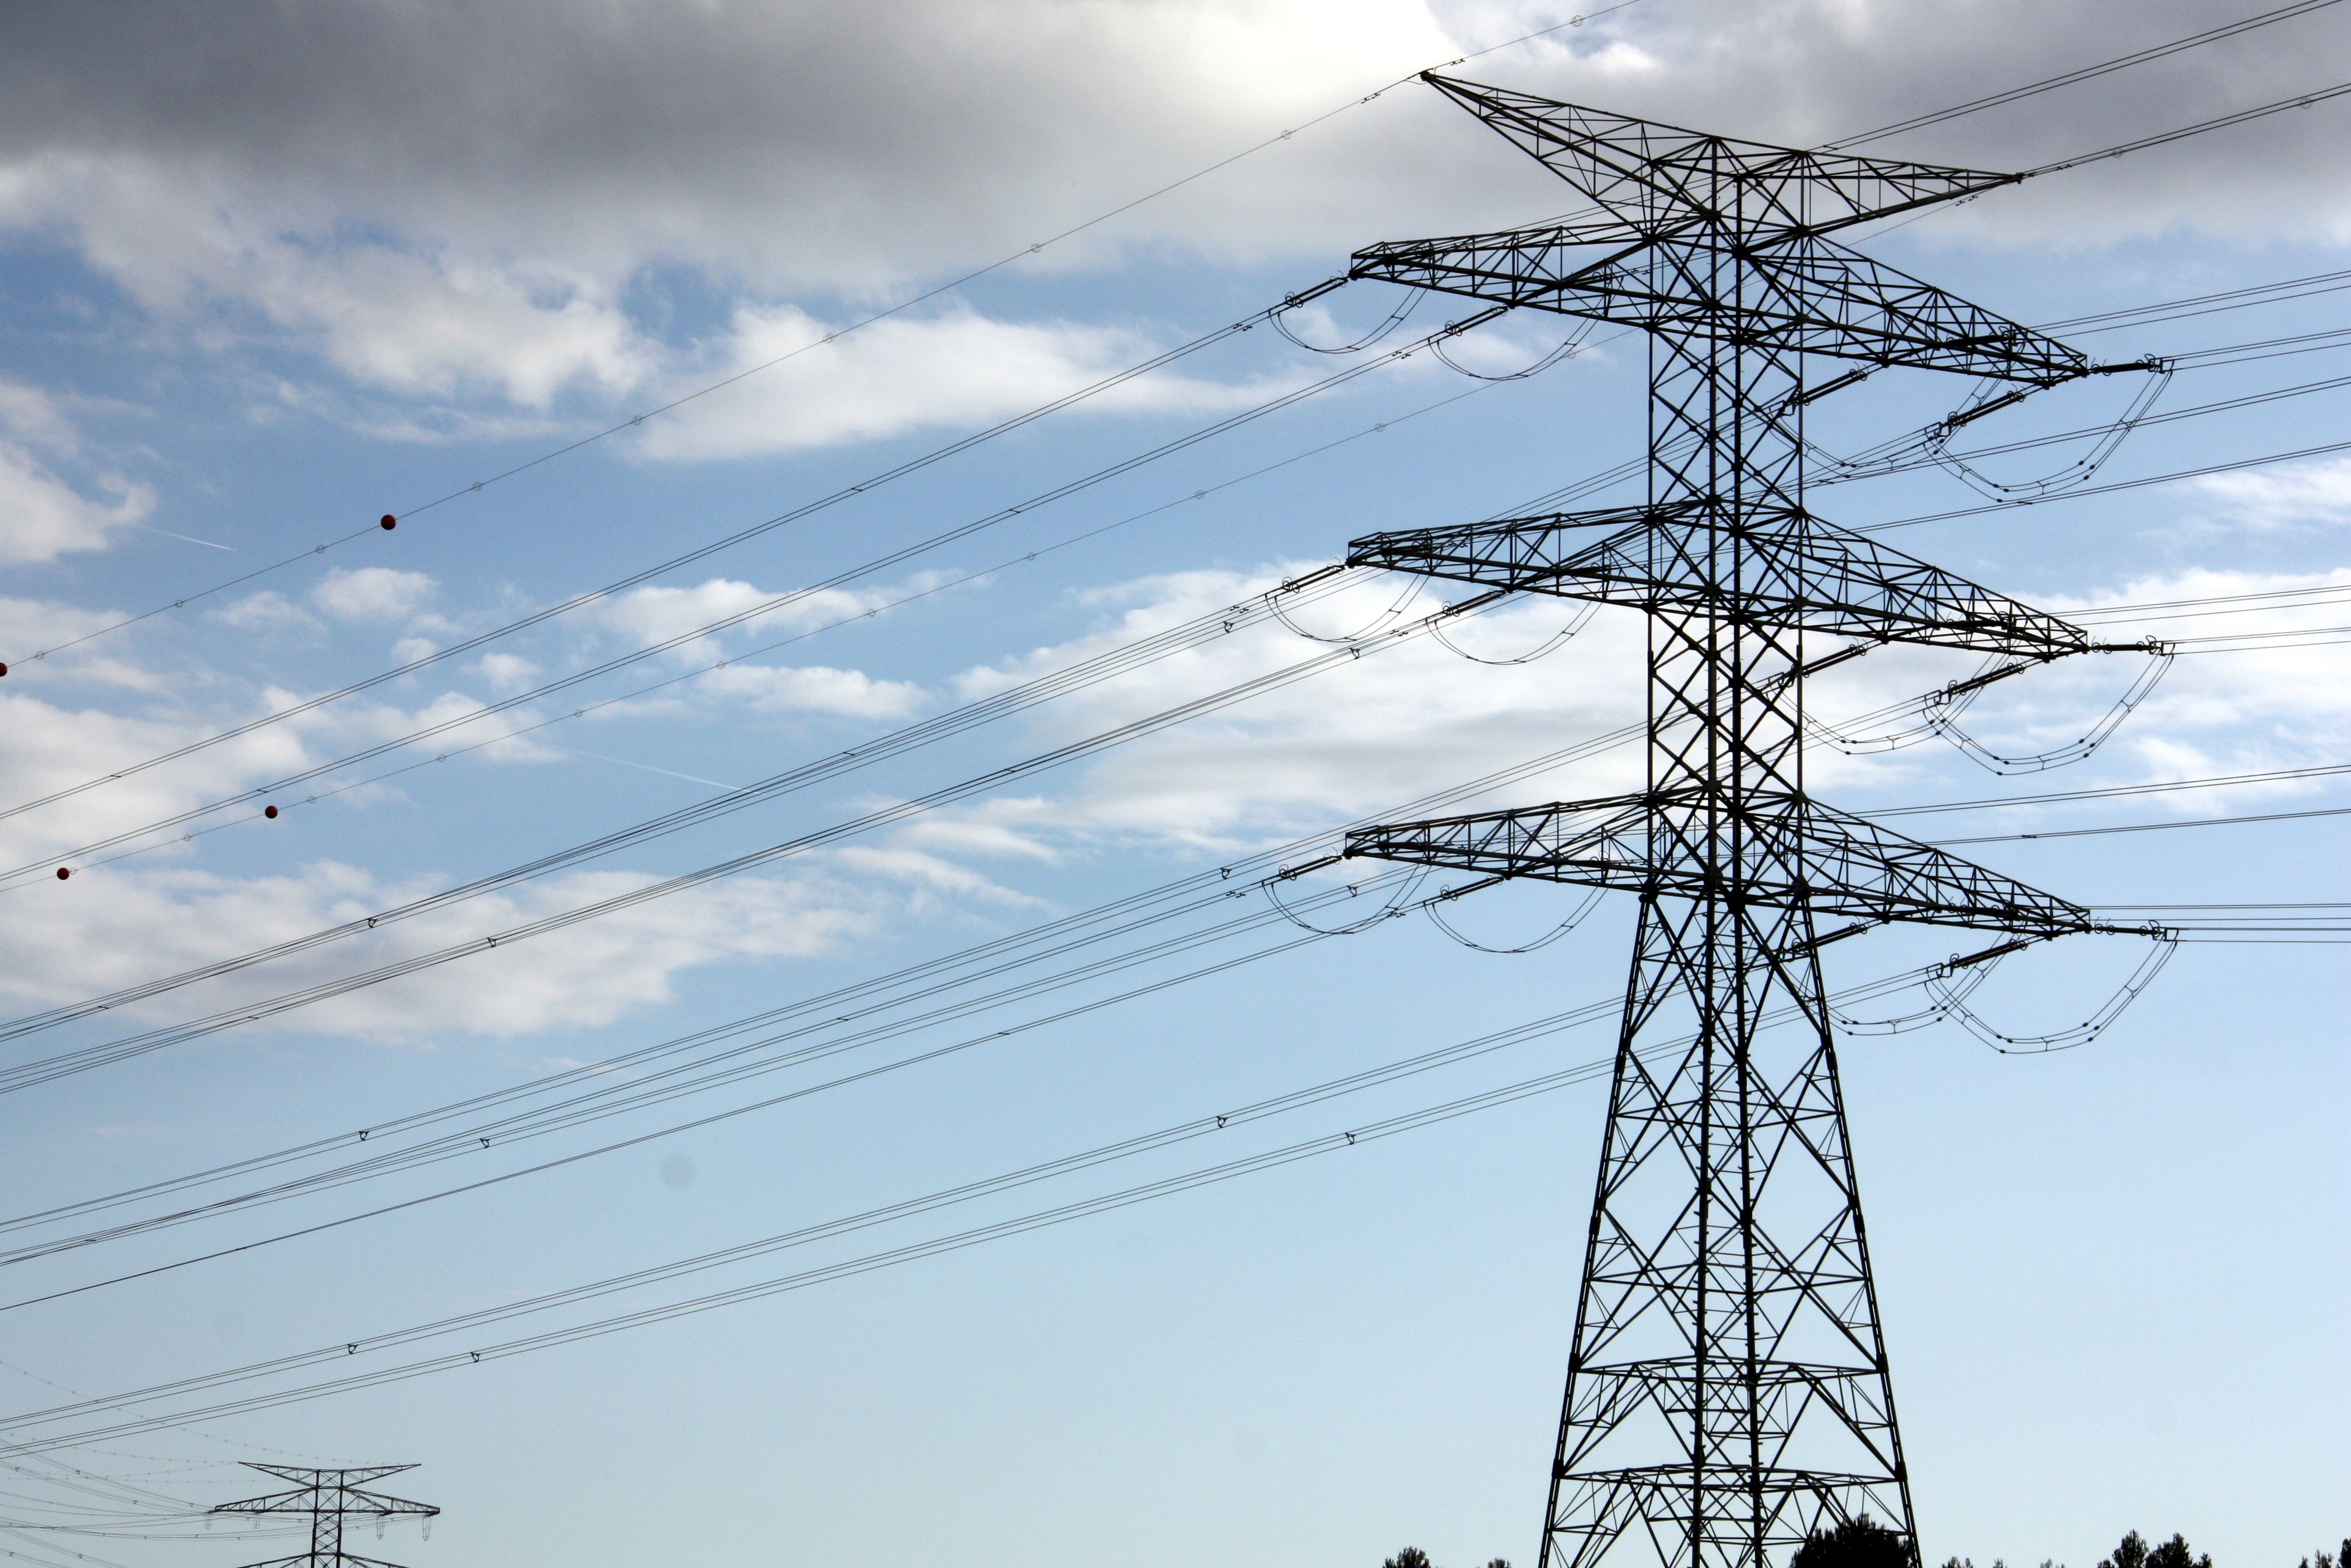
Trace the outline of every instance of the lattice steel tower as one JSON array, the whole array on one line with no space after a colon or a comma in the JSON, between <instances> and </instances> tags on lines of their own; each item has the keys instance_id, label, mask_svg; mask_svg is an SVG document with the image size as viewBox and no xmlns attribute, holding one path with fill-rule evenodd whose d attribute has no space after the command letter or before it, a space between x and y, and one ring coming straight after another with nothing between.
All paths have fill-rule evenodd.
<instances>
[{"instance_id":1,"label":"lattice steel tower","mask_svg":"<svg viewBox=\"0 0 2351 1568\"><path fill-rule=\"evenodd\" d=\"M342 1543L346 1518L372 1518L380 1522L392 1517L419 1517L428 1520L440 1514L439 1507L360 1490L369 1481L417 1468L413 1463L349 1469L316 1469L247 1462L247 1467L298 1484L296 1490L216 1506L212 1512L253 1515L308 1515L311 1521L311 1543L308 1552L252 1565L248 1568L340 1568L349 1563L363 1568L399 1568L393 1564L345 1552Z\"/></svg>"},{"instance_id":2,"label":"lattice steel tower","mask_svg":"<svg viewBox=\"0 0 2351 1568\"><path fill-rule=\"evenodd\" d=\"M1646 329L1650 342L1649 499L1643 505L1373 536L1351 545L1349 563L1635 607L1647 612L1647 786L1639 794L1368 829L1349 836L1350 855L1633 891L1641 902L1541 1555L1543 1564L1584 1568L1613 1550L1681 1568L1762 1568L1817 1526L1866 1513L1913 1539L1910 1501L1818 960L1823 944L1887 921L1999 931L2005 946L2094 927L2088 911L1811 800L1803 785L1804 675L1890 641L1991 653L2000 673L2094 649L2086 632L1811 515L1804 506L1804 406L1884 367L1920 367L2043 388L2111 368L1840 246L1837 230L2013 183L2014 176L1813 152L1725 139L1431 75L1426 78L1597 204L1562 222L1520 231L1380 245L1357 254L1349 274ZM1796 1027L1759 1033L1771 1014L1795 1017ZM1815 358L1843 362L1808 382Z\"/></svg>"}]
</instances>

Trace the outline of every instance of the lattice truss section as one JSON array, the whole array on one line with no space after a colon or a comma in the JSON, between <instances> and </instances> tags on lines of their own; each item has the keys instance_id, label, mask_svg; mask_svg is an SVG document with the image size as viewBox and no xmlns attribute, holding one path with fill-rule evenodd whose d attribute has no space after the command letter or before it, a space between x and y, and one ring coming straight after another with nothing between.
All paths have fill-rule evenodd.
<instances>
[{"instance_id":1,"label":"lattice truss section","mask_svg":"<svg viewBox=\"0 0 2351 1568\"><path fill-rule=\"evenodd\" d=\"M287 1467L246 1461L246 1467L298 1484L294 1490L216 1506L212 1512L257 1516L306 1515L311 1520L312 1541L308 1552L248 1566L254 1568L400 1568L393 1564L344 1552L342 1544L346 1520L354 1517L381 1521L396 1517L433 1518L440 1514L439 1507L365 1490L366 1483L417 1468L413 1463L339 1469Z\"/></svg>"},{"instance_id":2,"label":"lattice truss section","mask_svg":"<svg viewBox=\"0 0 2351 1568\"><path fill-rule=\"evenodd\" d=\"M1428 79L1590 198L1593 210L1528 231L1382 245L1357 253L1351 275L1644 328L1651 336L1649 498L1642 505L1384 534L1354 541L1349 560L1479 585L1633 606L1649 618L1647 788L1621 797L1370 828L1350 835L1348 852L1502 878L1525 877L1635 891L1641 908L1541 1546L1543 1568L1639 1558L1677 1568L1765 1568L1820 1525L1866 1515L1916 1537L1818 958L1820 916L1858 927L1904 920L2045 937L2089 928L2083 908L1809 799L1802 779L1806 637L1844 640L1839 653L1894 641L2046 661L2090 648L2084 630L1809 513L1803 503L1804 407L1878 367L1916 366L2044 386L2091 372L2075 350L1838 245L1832 231L2011 183L2011 176L1767 147L1432 76ZM1812 357L1855 362L1807 387Z\"/></svg>"}]
</instances>

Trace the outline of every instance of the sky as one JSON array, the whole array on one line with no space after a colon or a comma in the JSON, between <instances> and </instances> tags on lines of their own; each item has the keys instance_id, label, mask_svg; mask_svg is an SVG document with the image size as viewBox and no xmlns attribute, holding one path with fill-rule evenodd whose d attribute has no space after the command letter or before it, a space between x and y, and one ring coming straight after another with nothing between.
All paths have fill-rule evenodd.
<instances>
[{"instance_id":1,"label":"sky","mask_svg":"<svg viewBox=\"0 0 2351 1568\"><path fill-rule=\"evenodd\" d=\"M229 1567L299 1549L200 1512L278 1484L239 1465L420 1465L384 1486L446 1511L358 1548L418 1568L649 1561L1372 1565L1416 1542L1444 1566L1534 1559L1632 920L1625 899L1513 885L1445 904L1357 862L1285 879L1343 824L1634 788L1642 701L1639 622L1533 598L1427 630L1454 591L1360 572L1266 601L1369 532L1505 515L1642 454L1646 361L1639 340L1526 312L1405 354L1470 305L1357 282L1268 319L1374 242L1520 226L1581 204L1556 179L1413 78L1422 68L1753 140L1813 146L2260 15L2259 4L1641 0L1583 18L1551 4L1379 0L392 4L24 4L0 15L0 855L1 1463L0 1552L52 1568ZM1816 510L2120 642L2179 640L2161 681L2138 652L2074 659L1992 687L1961 716L1971 751L1867 718L1975 669L1970 656L1889 648L1813 682L1815 793L2123 921L2337 920L2351 700L2340 634L2351 557L2344 339L2346 97L2059 172L1851 236L1867 253L2113 362L2176 355L2178 371L2060 387L1968 426L1979 460L1815 486ZM2126 1531L2185 1535L2221 1568L2286 1568L2351 1531L2340 946L2187 940L2128 1009L2068 1050L1994 1048L2100 1018L2156 948L2111 935L2020 953L1941 1022L1850 1034L1839 1056L1926 1557L2091 1568ZM2335 5L1866 145L1889 158L2023 171L2336 84L2351 7ZM1962 405L1974 383L1913 371L1878 375L1807 413L1826 455L1897 441ZM1829 984L1859 988L1950 955L1949 935L1892 931L1834 948ZM2064 749L2140 695L2085 759L2024 772L1984 760ZM747 1298L601 1333L594 1324L731 1291ZM1850 1006L1865 1021L1927 1009L1917 985ZM2246 775L2236 784L2006 802ZM2085 436L2140 412L2111 454Z\"/></svg>"}]
</instances>

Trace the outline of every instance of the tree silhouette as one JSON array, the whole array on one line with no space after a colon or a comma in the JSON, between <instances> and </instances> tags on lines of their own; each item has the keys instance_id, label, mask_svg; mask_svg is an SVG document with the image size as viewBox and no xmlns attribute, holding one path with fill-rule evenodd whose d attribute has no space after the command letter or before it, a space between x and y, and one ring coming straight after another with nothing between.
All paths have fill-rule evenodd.
<instances>
[{"instance_id":1,"label":"tree silhouette","mask_svg":"<svg viewBox=\"0 0 2351 1568\"><path fill-rule=\"evenodd\" d=\"M1384 1563L1384 1568L1435 1568L1427 1555L1418 1548L1407 1546ZM1486 1564L1484 1568L1511 1568L1506 1559L1494 1558Z\"/></svg>"},{"instance_id":2,"label":"tree silhouette","mask_svg":"<svg viewBox=\"0 0 2351 1568\"><path fill-rule=\"evenodd\" d=\"M1912 1558L1910 1543L1905 1536L1862 1515L1828 1528L1815 1529L1797 1549L1789 1563L1789 1568L1910 1568Z\"/></svg>"},{"instance_id":3,"label":"tree silhouette","mask_svg":"<svg viewBox=\"0 0 2351 1568\"><path fill-rule=\"evenodd\" d=\"M2135 1530L2126 1535L2112 1553L2101 1562L2097 1568L2213 1568L2210 1554L2196 1554L2181 1534L2176 1532L2168 1541L2152 1546Z\"/></svg>"},{"instance_id":4,"label":"tree silhouette","mask_svg":"<svg viewBox=\"0 0 2351 1568\"><path fill-rule=\"evenodd\" d=\"M2098 1568L2146 1568L2148 1552L2147 1542L2135 1530L2128 1532L2112 1553L2099 1563Z\"/></svg>"}]
</instances>

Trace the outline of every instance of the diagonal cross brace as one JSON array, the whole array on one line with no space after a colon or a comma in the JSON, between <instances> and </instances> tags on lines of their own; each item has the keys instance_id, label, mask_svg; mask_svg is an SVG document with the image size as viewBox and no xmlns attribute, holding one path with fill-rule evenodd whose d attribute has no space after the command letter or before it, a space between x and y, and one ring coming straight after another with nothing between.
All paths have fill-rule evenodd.
<instances>
[{"instance_id":1,"label":"diagonal cross brace","mask_svg":"<svg viewBox=\"0 0 2351 1568\"><path fill-rule=\"evenodd\" d=\"M344 1552L341 1546L345 1521L351 1517L382 1519L394 1516L419 1516L428 1521L442 1511L437 1506L363 1490L362 1484L417 1468L413 1463L336 1469L290 1467L247 1461L246 1467L300 1484L297 1490L215 1506L211 1512L260 1516L293 1514L311 1517L311 1545L308 1552L247 1566L251 1568L394 1568L398 1565Z\"/></svg>"},{"instance_id":2,"label":"diagonal cross brace","mask_svg":"<svg viewBox=\"0 0 2351 1568\"><path fill-rule=\"evenodd\" d=\"M1720 232L1690 223L1681 234L1594 250L1612 237L1572 223L1496 233L1384 243L1355 252L1348 275L1632 327L1682 338L1719 337L1765 349L2051 385L2091 373L2091 361L2078 350L1826 238L1801 233L1761 246L1735 246L1747 290L1740 298L1719 298L1698 283L1719 271L1728 241Z\"/></svg>"},{"instance_id":3,"label":"diagonal cross brace","mask_svg":"<svg viewBox=\"0 0 2351 1568\"><path fill-rule=\"evenodd\" d=\"M1850 814L1807 800L1755 799L1742 810L1693 790L1669 795L1636 794L1350 831L1343 854L1466 871L1494 878L1525 877L1689 900L1726 900L1872 922L1911 922L2050 937L2093 929L2089 910ZM1738 841L1736 855L1657 854L1658 848L1707 837ZM1724 860L1736 868L1735 886L1725 873Z\"/></svg>"},{"instance_id":4,"label":"diagonal cross brace","mask_svg":"<svg viewBox=\"0 0 2351 1568\"><path fill-rule=\"evenodd\" d=\"M1639 234L1646 235L1693 213L1745 233L1795 230L1821 233L2015 183L2023 176L1838 153L1824 153L1710 134L1428 73L1422 78Z\"/></svg>"},{"instance_id":5,"label":"diagonal cross brace","mask_svg":"<svg viewBox=\"0 0 2351 1568\"><path fill-rule=\"evenodd\" d=\"M2043 661L2091 650L2088 632L1847 528L1785 508L1750 517L1741 528L1726 527L1698 501L1547 514L1437 528L1384 532L1351 541L1345 564L1384 568L1513 591L1534 591L1682 616L1727 612L1756 625L1985 652ZM1740 570L1736 582L1724 581L1719 558L1735 549Z\"/></svg>"}]
</instances>

